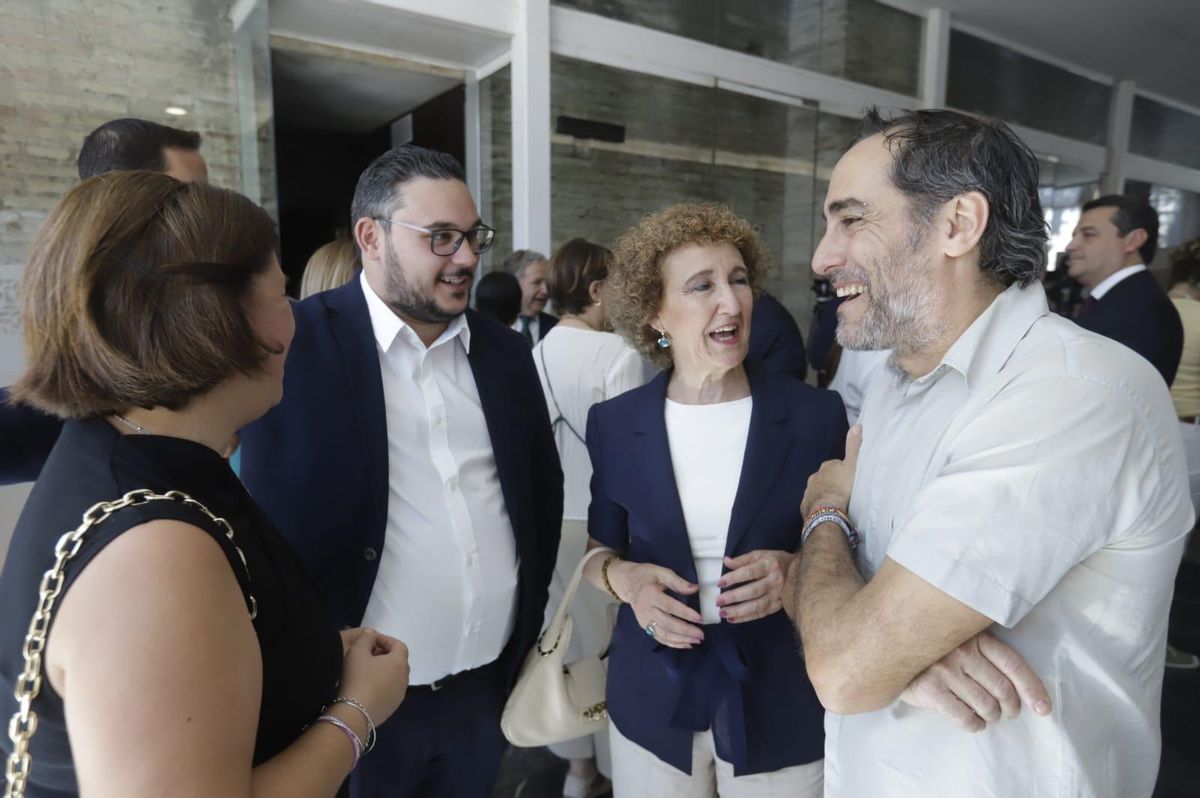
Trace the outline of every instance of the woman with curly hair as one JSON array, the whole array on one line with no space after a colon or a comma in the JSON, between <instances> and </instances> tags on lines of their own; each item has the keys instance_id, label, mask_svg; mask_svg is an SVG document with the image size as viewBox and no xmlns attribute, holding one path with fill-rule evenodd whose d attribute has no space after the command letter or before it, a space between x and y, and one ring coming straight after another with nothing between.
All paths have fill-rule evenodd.
<instances>
[{"instance_id":1,"label":"woman with curly hair","mask_svg":"<svg viewBox=\"0 0 1200 798\"><path fill-rule=\"evenodd\" d=\"M780 608L787 567L800 542L799 500L809 477L827 459L841 457L848 424L837 394L815 390L794 377L745 363L754 301L767 269L767 258L751 224L723 206L680 204L647 217L621 238L607 283L611 317L619 334L666 370L648 384L591 408L585 435L593 467L588 525L590 544L611 550L590 560L586 576L622 604L611 646L607 692L615 796L821 796L824 711L807 679L790 622Z\"/></svg>"}]
</instances>

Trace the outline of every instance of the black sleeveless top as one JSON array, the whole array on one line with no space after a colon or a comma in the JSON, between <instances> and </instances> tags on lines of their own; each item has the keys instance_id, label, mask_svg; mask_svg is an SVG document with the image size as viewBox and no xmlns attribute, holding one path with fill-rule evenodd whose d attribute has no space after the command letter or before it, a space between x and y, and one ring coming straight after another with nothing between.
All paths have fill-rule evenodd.
<instances>
[{"instance_id":1,"label":"black sleeveless top","mask_svg":"<svg viewBox=\"0 0 1200 798\"><path fill-rule=\"evenodd\" d=\"M153 519L178 519L209 532L220 544L244 592L257 600L257 617L253 622L262 655L262 696L253 762L256 766L289 746L335 694L343 660L338 631L306 572L223 459L216 452L200 444L176 438L148 435L120 435L104 420L67 422L19 518L0 580L0 749L6 758L12 746L4 730L17 707L13 694L14 681L23 669L22 647L36 603L42 574L54 564L54 545L61 535L79 525L83 512L97 502L116 500L129 491L146 487L160 494L174 489L186 493L229 522L246 560L245 568L222 531L201 512L170 501L153 502L119 511L87 533L79 553L66 565L66 592L91 559L122 532ZM72 796L78 793L61 698L44 678L34 709L38 714L38 729L31 742L32 768L27 794L31 798Z\"/></svg>"}]
</instances>

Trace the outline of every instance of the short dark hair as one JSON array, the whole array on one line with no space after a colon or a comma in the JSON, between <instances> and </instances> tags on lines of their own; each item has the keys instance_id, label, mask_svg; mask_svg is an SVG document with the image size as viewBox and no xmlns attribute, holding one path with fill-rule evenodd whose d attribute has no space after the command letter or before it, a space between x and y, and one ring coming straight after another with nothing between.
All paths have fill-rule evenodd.
<instances>
[{"instance_id":1,"label":"short dark hair","mask_svg":"<svg viewBox=\"0 0 1200 798\"><path fill-rule=\"evenodd\" d=\"M526 249L521 249L515 251L504 260L501 267L505 271L519 278L520 278L527 266L540 261L546 261L547 259L545 255L537 251Z\"/></svg>"},{"instance_id":2,"label":"short dark hair","mask_svg":"<svg viewBox=\"0 0 1200 798\"><path fill-rule=\"evenodd\" d=\"M180 409L237 372L255 376L273 349L257 337L244 304L256 277L266 271L277 248L276 227L266 212L241 195L201 183L183 183L161 173L123 170L93 177L72 188L50 214L35 238L22 280L22 318L28 367L11 392L14 398L63 418L85 418L123 412L132 407Z\"/></svg>"},{"instance_id":3,"label":"short dark hair","mask_svg":"<svg viewBox=\"0 0 1200 798\"><path fill-rule=\"evenodd\" d=\"M549 296L558 310L574 314L583 313L593 302L589 290L593 282L606 279L614 258L613 253L604 247L581 238L575 238L563 245L555 254L550 262L546 285Z\"/></svg>"},{"instance_id":4,"label":"short dark hair","mask_svg":"<svg viewBox=\"0 0 1200 798\"><path fill-rule=\"evenodd\" d=\"M1120 235L1124 236L1137 229L1143 229L1147 234L1147 239L1138 251L1144 263L1149 265L1153 259L1157 249L1159 220L1157 211L1146 201L1126 195L1106 195L1085 203L1082 207L1083 213L1098 208L1111 207L1115 209L1112 220Z\"/></svg>"},{"instance_id":5,"label":"short dark hair","mask_svg":"<svg viewBox=\"0 0 1200 798\"><path fill-rule=\"evenodd\" d=\"M1039 168L1037 158L1027 145L1004 123L947 110L906 111L887 119L874 107L865 114L857 141L881 134L894 157L890 183L911 200L915 219L926 224L941 204L971 191L981 192L989 203L989 219L980 241L980 268L985 276L1005 286L1015 283L1025 286L1040 278L1046 264L1047 227L1038 196Z\"/></svg>"},{"instance_id":6,"label":"short dark hair","mask_svg":"<svg viewBox=\"0 0 1200 798\"><path fill-rule=\"evenodd\" d=\"M416 178L466 181L465 171L456 158L450 154L410 144L406 144L389 150L376 158L369 164L359 177L352 202L350 225L351 232L359 219L386 217L399 206L401 186Z\"/></svg>"},{"instance_id":7,"label":"short dark hair","mask_svg":"<svg viewBox=\"0 0 1200 798\"><path fill-rule=\"evenodd\" d=\"M167 169L163 149L170 148L198 151L201 145L201 135L197 132L179 129L136 118L122 118L105 123L91 132L84 140L77 162L78 173L81 179L113 171L145 170L161 172Z\"/></svg>"},{"instance_id":8,"label":"short dark hair","mask_svg":"<svg viewBox=\"0 0 1200 798\"><path fill-rule=\"evenodd\" d=\"M477 311L507 326L511 326L516 320L520 312L522 297L522 290L516 277L505 271L491 271L481 277L476 287L475 301Z\"/></svg>"}]
</instances>

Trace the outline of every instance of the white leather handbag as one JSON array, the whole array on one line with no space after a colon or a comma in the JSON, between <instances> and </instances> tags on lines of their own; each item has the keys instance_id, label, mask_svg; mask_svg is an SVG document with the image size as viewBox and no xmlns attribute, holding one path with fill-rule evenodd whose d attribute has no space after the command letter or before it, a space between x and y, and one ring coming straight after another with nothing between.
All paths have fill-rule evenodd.
<instances>
[{"instance_id":1,"label":"white leather handbag","mask_svg":"<svg viewBox=\"0 0 1200 798\"><path fill-rule=\"evenodd\" d=\"M612 553L603 547L588 551L577 566L556 613L523 663L515 685L502 713L501 730L511 744L522 747L536 747L584 736L602 729L607 722L605 695L606 672L601 656L592 656L564 665L565 654L571 637L573 625L569 609L581 580L585 565L595 555Z\"/></svg>"}]
</instances>

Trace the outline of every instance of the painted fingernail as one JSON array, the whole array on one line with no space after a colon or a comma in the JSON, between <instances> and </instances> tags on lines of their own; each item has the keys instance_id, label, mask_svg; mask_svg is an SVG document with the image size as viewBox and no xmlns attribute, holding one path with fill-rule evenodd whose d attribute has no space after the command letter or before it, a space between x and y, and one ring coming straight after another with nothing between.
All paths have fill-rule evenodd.
<instances>
[{"instance_id":1,"label":"painted fingernail","mask_svg":"<svg viewBox=\"0 0 1200 798\"><path fill-rule=\"evenodd\" d=\"M724 579L722 579L718 581L717 586L720 588L724 588L726 587L726 583Z\"/></svg>"},{"instance_id":2,"label":"painted fingernail","mask_svg":"<svg viewBox=\"0 0 1200 798\"><path fill-rule=\"evenodd\" d=\"M728 616L728 612L726 609L722 608L719 613L720 617L725 618L729 617Z\"/></svg>"},{"instance_id":3,"label":"painted fingernail","mask_svg":"<svg viewBox=\"0 0 1200 798\"><path fill-rule=\"evenodd\" d=\"M1034 705L1034 711L1040 715L1047 715L1050 711L1050 705L1047 701L1038 699Z\"/></svg>"},{"instance_id":4,"label":"painted fingernail","mask_svg":"<svg viewBox=\"0 0 1200 798\"><path fill-rule=\"evenodd\" d=\"M725 600L724 599L719 597L715 602L716 606L720 607L724 606L725 602Z\"/></svg>"}]
</instances>

